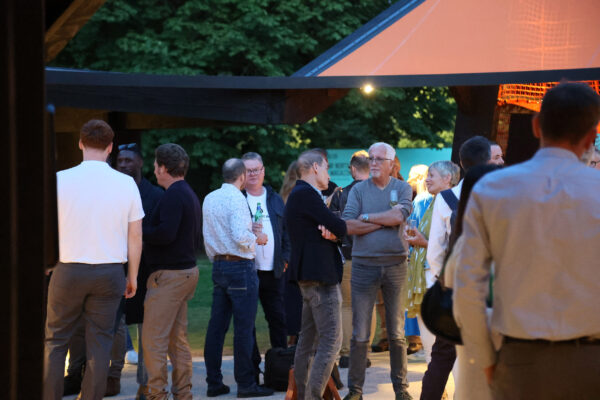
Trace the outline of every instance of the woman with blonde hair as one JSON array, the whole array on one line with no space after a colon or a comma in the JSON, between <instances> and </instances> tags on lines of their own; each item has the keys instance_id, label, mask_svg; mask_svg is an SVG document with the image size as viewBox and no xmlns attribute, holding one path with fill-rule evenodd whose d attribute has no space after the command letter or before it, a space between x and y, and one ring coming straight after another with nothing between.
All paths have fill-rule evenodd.
<instances>
[{"instance_id":1,"label":"woman with blonde hair","mask_svg":"<svg viewBox=\"0 0 600 400\"><path fill-rule=\"evenodd\" d=\"M425 182L428 174L428 166L423 164L419 164L411 167L409 172L409 176L407 181L411 186L413 190L413 199L418 195L423 193L427 193L427 190Z\"/></svg>"}]
</instances>

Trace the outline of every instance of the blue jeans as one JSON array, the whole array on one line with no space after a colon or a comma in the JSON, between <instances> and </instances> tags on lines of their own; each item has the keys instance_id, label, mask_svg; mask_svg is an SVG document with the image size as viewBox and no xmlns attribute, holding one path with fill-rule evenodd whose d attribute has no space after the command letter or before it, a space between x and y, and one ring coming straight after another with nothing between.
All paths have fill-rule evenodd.
<instances>
[{"instance_id":1,"label":"blue jeans","mask_svg":"<svg viewBox=\"0 0 600 400\"><path fill-rule=\"evenodd\" d=\"M301 330L295 354L294 365L294 371L297 389L298 399L309 400L316 400L321 399L342 343L341 310L342 296L339 284L333 285L325 285L299 282L303 299L302 320Z\"/></svg>"},{"instance_id":2,"label":"blue jeans","mask_svg":"<svg viewBox=\"0 0 600 400\"><path fill-rule=\"evenodd\" d=\"M378 289L381 287L385 306L385 315L390 353L391 379L395 393L408 389L406 342L404 331L404 319L407 295L407 263L385 266L369 266L361 265L358 259L354 257L352 265L351 289L352 297L353 331L350 348L350 359L348 375L348 386L351 391L361 393L365 378L366 363L370 332L371 319Z\"/></svg>"},{"instance_id":3,"label":"blue jeans","mask_svg":"<svg viewBox=\"0 0 600 400\"><path fill-rule=\"evenodd\" d=\"M214 261L213 266L213 301L204 350L205 363L207 371L207 381L209 389L221 387L223 378L221 368L223 345L226 333L229 327L232 315L234 320L234 376L238 386L238 391L251 387L255 384L255 373L252 361L252 351L254 342L253 332L258 300L258 280L253 260L246 261Z\"/></svg>"}]
</instances>

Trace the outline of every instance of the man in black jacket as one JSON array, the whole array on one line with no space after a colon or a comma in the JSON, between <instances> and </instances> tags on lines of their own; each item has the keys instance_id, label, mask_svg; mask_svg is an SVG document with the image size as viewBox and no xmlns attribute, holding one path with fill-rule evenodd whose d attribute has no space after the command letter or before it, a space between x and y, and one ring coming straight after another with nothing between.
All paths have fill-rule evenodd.
<instances>
[{"instance_id":1,"label":"man in black jacket","mask_svg":"<svg viewBox=\"0 0 600 400\"><path fill-rule=\"evenodd\" d=\"M290 263L291 280L298 283L303 297L302 323L300 336L295 355L295 376L298 399L321 399L336 358L341 346L342 337L341 320L341 297L340 284L342 277L342 261L340 253L335 242L336 237L343 237L346 233L346 223L331 212L326 206L320 191L327 188L329 180L327 163L319 153L314 151L306 151L298 158L298 166L300 177L290 195L285 210L285 221L289 233L292 249Z\"/></svg>"},{"instance_id":2,"label":"man in black jacket","mask_svg":"<svg viewBox=\"0 0 600 400\"><path fill-rule=\"evenodd\" d=\"M259 297L268 323L271 347L287 348L284 302L284 283L283 273L286 269L290 254L290 245L283 218L284 204L281 196L268 186L264 186L265 170L262 158L258 153L250 152L243 155L242 159L246 168L246 184L244 194L247 200L253 220L253 230L265 233L268 237L267 244L256 248L255 264L259 281ZM255 341L253 358L256 365L260 364L260 353ZM256 212L259 204L262 214Z\"/></svg>"},{"instance_id":3,"label":"man in black jacket","mask_svg":"<svg viewBox=\"0 0 600 400\"><path fill-rule=\"evenodd\" d=\"M154 185L142 176L143 159L139 148L136 143L120 145L116 163L116 169L121 172L133 177L139 189L145 216L142 222L142 227L147 228L152 218L153 213L164 193L164 190ZM142 332L142 327L144 312L143 306L146 293L146 285L147 279L150 273L145 261L145 255L143 251L142 253L138 275L138 289L134 297L125 301L125 316L127 325L133 324L137 324L139 358L138 358L136 379L139 386L136 398L145 399L144 393L146 388L148 377L143 357ZM109 381L107 384L107 392L111 385L110 379L111 375L111 370L109 370ZM124 336L121 340L124 346L125 340ZM120 380L120 370L118 376ZM121 335L125 336L124 331ZM113 344L113 352L115 345Z\"/></svg>"}]
</instances>

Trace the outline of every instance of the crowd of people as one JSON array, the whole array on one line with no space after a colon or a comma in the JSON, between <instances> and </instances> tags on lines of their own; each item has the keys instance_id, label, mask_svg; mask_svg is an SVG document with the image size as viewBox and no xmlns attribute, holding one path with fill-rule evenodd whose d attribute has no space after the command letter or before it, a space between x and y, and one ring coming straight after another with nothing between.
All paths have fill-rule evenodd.
<instances>
[{"instance_id":1,"label":"crowd of people","mask_svg":"<svg viewBox=\"0 0 600 400\"><path fill-rule=\"evenodd\" d=\"M293 367L297 399L321 399L336 362L348 371L346 400L362 400L370 349L389 350L390 378L396 399L412 399L408 392L407 357L422 347L427 364L420 399L446 399L445 387L451 372L455 381L454 399L593 399L600 391L600 319L594 317L600 285L594 270L600 255L600 199L597 192L600 180L600 151L593 146L600 117L600 97L585 84L563 83L547 92L539 114L533 118L533 131L542 146L531 160L505 169L501 146L479 135L465 141L459 149L460 165L445 160L413 167L407 183L400 174L400 163L392 146L381 141L353 154L348 167L354 182L342 189L329 180L327 152L321 149L306 150L289 166L280 192L265 184L265 165L260 153L250 152L223 162L221 187L200 201L185 179L190 158L178 144L164 144L155 149L154 172L159 188L142 177L143 158L136 144L119 146L114 169L107 162L115 135L107 123L92 119L81 128L79 145L84 162L57 174L60 261L52 272L48 290L44 382L44 399L60 399L74 382L81 399L97 399L118 393L125 351L126 325L137 324L139 344L137 399L167 399L170 391L175 399L192 399L192 358L187 336L187 303L194 295L198 279L196 256L203 247L212 264L213 297L204 350L208 398L230 393L221 370L225 336L233 319L234 345L234 374L239 398L271 396L275 390L260 384L261 353L257 345L255 323L259 300L264 310L272 349L296 345ZM461 332L462 345L430 332L419 313L426 291L439 280L454 291L454 315ZM379 344L372 345L378 312L385 327ZM66 379L63 373L68 350L71 358ZM172 365L170 390L168 384L167 357Z\"/></svg>"}]
</instances>

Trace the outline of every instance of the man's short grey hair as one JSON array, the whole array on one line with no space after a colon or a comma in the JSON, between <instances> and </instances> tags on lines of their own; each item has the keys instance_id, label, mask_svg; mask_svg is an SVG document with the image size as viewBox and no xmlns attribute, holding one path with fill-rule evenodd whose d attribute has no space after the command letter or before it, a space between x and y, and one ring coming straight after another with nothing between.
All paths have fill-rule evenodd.
<instances>
[{"instance_id":1,"label":"man's short grey hair","mask_svg":"<svg viewBox=\"0 0 600 400\"><path fill-rule=\"evenodd\" d=\"M264 165L262 158L260 154L255 152L248 152L244 154L243 154L241 158L242 161L251 160L257 160L262 164Z\"/></svg>"},{"instance_id":2,"label":"man's short grey hair","mask_svg":"<svg viewBox=\"0 0 600 400\"><path fill-rule=\"evenodd\" d=\"M435 169L439 173L442 178L445 178L451 175L450 184L453 187L457 185L460 179L460 170L459 166L451 161L439 161L432 163L429 167L429 169Z\"/></svg>"},{"instance_id":3,"label":"man's short grey hair","mask_svg":"<svg viewBox=\"0 0 600 400\"><path fill-rule=\"evenodd\" d=\"M386 158L392 159L393 160L396 155L396 152L392 146L384 142L378 142L373 144L369 147L368 151L370 155L372 149L376 148L381 146L385 148L386 152Z\"/></svg>"},{"instance_id":4,"label":"man's short grey hair","mask_svg":"<svg viewBox=\"0 0 600 400\"><path fill-rule=\"evenodd\" d=\"M222 169L222 173L224 182L228 183L232 183L236 181L240 176L246 173L246 169L244 164L242 160L237 158L231 158L226 161L223 165Z\"/></svg>"},{"instance_id":5,"label":"man's short grey hair","mask_svg":"<svg viewBox=\"0 0 600 400\"><path fill-rule=\"evenodd\" d=\"M320 152L313 150L309 150L302 153L299 157L297 162L297 166L300 177L301 176L307 173L312 167L315 162L320 166L324 163L324 157Z\"/></svg>"}]
</instances>

